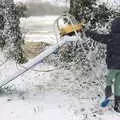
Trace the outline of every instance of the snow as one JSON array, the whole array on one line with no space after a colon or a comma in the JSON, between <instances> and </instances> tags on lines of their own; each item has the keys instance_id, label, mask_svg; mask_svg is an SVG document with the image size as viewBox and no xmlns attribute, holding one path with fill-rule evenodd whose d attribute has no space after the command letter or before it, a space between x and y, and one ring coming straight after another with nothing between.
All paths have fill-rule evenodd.
<instances>
[{"instance_id":1,"label":"snow","mask_svg":"<svg viewBox=\"0 0 120 120\"><path fill-rule=\"evenodd\" d=\"M113 8L111 9L119 10L120 2L120 0L98 0L99 3L102 4L100 3L105 3L106 4L108 8Z\"/></svg>"},{"instance_id":2,"label":"snow","mask_svg":"<svg viewBox=\"0 0 120 120\"><path fill-rule=\"evenodd\" d=\"M34 120L62 120L60 119L65 120L67 119L72 120L78 120L80 119L67 109L67 104L63 107L62 108L62 103L66 104L68 98L62 95L54 93L49 93L45 94L39 94L39 96L33 96L24 100L24 101L14 97L12 101L7 101L4 97L2 101L0 101L2 107L1 116L1 120ZM66 101L66 102L63 101L67 100ZM7 113L7 117L6 115Z\"/></svg>"},{"instance_id":3,"label":"snow","mask_svg":"<svg viewBox=\"0 0 120 120\"><path fill-rule=\"evenodd\" d=\"M81 81L78 85L78 81L74 79L75 77L75 73L70 70L66 70L65 68L59 68L59 69L54 66L47 63L41 63L33 69L27 72L1 89L0 94L1 99L0 100L0 106L1 120L57 120L108 120L112 118L112 120L116 120L119 119L119 114L114 113L112 109L110 107L110 110L101 109L99 105L102 99L101 100L98 96L97 98L98 91L96 90L95 92L96 86L92 85L93 86L87 86L83 84L81 88L79 85L80 84L84 82L81 77ZM22 67L15 64L14 61L8 61L3 65L1 69L2 70L0 73L1 79L5 78L11 74L16 70L20 69ZM38 72L34 70L39 70L42 72ZM48 70L52 70L49 72L44 72ZM77 75L79 71L76 71L76 75Z\"/></svg>"},{"instance_id":4,"label":"snow","mask_svg":"<svg viewBox=\"0 0 120 120\"><path fill-rule=\"evenodd\" d=\"M25 37L26 41L36 42L40 41L38 42L44 42L50 44L55 44L57 42L55 38L55 35L53 34L47 33L46 31L45 30L43 34L39 35L41 34L26 34ZM46 32L46 35L45 33Z\"/></svg>"},{"instance_id":5,"label":"snow","mask_svg":"<svg viewBox=\"0 0 120 120\"><path fill-rule=\"evenodd\" d=\"M69 97L71 96L65 95L55 90L46 90L49 88L47 84L53 81L51 81L50 73L44 74L46 73L37 73L33 71L25 73L22 77L21 77L17 79L12 84L12 86L10 85L9 91L11 91L11 93L4 91L5 92L1 92L0 107L1 105L1 120L14 120L12 119L19 120L57 120L55 119L62 120L79 120L79 117L81 116L76 116L72 110L74 106L75 106L78 104L76 100L76 99ZM12 62L8 62L7 65L8 63L9 68L5 68L10 70L11 68L18 69L17 67L15 68L16 65ZM48 69L48 65L45 66L44 64L39 66L40 68L45 69L45 68ZM75 101L74 104L71 102ZM10 71L9 75L11 73ZM82 114L81 117L83 117ZM7 117L6 115L7 113Z\"/></svg>"}]
</instances>

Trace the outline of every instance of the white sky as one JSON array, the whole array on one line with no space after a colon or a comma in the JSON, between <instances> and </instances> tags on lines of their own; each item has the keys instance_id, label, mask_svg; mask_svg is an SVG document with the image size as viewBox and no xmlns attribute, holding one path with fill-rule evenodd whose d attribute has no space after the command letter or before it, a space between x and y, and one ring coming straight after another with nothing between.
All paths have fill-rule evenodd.
<instances>
[{"instance_id":1,"label":"white sky","mask_svg":"<svg viewBox=\"0 0 120 120\"><path fill-rule=\"evenodd\" d=\"M27 2L31 1L38 2L44 2L48 1L52 2L61 1L59 2L64 1L66 0L14 0L16 2L21 1L22 2L26 2L27 1ZM118 2L119 4L120 0L100 0L103 1L107 1L111 2L109 1L114 2Z\"/></svg>"},{"instance_id":2,"label":"white sky","mask_svg":"<svg viewBox=\"0 0 120 120\"><path fill-rule=\"evenodd\" d=\"M54 2L54 0L13 0L16 2L32 2L30 1L38 3L41 2L48 2L46 1Z\"/></svg>"},{"instance_id":3,"label":"white sky","mask_svg":"<svg viewBox=\"0 0 120 120\"><path fill-rule=\"evenodd\" d=\"M69 6L69 0L68 1L66 4L66 0L13 0L16 2L24 2L22 3L29 2L38 3L45 2L49 2L54 5L63 6L67 6L65 5Z\"/></svg>"},{"instance_id":4,"label":"white sky","mask_svg":"<svg viewBox=\"0 0 120 120\"><path fill-rule=\"evenodd\" d=\"M69 0L68 1L66 4L66 0L13 0L16 2L24 2L22 3L27 2L31 2L38 3L45 2L49 2L54 5L63 6L67 5L68 7L69 5ZM97 0L100 2L107 2L108 4L108 6L120 5L120 0Z\"/></svg>"},{"instance_id":5,"label":"white sky","mask_svg":"<svg viewBox=\"0 0 120 120\"><path fill-rule=\"evenodd\" d=\"M30 1L38 3L43 2L47 2L54 3L64 1L66 0L13 0L16 2L20 2L18 1L23 2L32 2Z\"/></svg>"}]
</instances>

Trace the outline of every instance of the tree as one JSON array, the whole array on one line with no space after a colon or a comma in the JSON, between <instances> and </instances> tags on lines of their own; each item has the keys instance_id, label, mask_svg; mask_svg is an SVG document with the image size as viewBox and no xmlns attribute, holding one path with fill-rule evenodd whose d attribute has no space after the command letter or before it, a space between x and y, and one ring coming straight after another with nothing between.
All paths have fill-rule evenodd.
<instances>
[{"instance_id":1,"label":"tree","mask_svg":"<svg viewBox=\"0 0 120 120\"><path fill-rule=\"evenodd\" d=\"M90 29L95 29L99 24L99 27L102 27L113 18L119 14L111 8L108 8L105 3L101 3L101 5L98 1L97 3L97 0L70 0L70 8L69 12L76 17L77 20L85 19L87 23L88 21L90 24Z\"/></svg>"},{"instance_id":2,"label":"tree","mask_svg":"<svg viewBox=\"0 0 120 120\"><path fill-rule=\"evenodd\" d=\"M0 46L1 50L5 53L5 55L7 58L16 60L19 63L23 63L25 60L25 56L24 58L22 46L24 44L24 40L22 36L22 34L20 30L19 23L20 25L20 16L17 11L16 6L13 1L14 0L1 0L0 3L0 27L1 25L0 30Z\"/></svg>"},{"instance_id":3,"label":"tree","mask_svg":"<svg viewBox=\"0 0 120 120\"><path fill-rule=\"evenodd\" d=\"M28 8L27 5L23 4L25 3L19 2L16 4L16 11L18 16L21 17L27 17L28 12Z\"/></svg>"}]
</instances>

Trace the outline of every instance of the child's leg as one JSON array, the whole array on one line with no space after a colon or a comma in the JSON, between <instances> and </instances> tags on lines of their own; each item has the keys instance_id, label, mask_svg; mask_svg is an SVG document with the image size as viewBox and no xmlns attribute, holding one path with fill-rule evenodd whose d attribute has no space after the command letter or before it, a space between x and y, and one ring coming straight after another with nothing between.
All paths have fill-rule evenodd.
<instances>
[{"instance_id":1,"label":"child's leg","mask_svg":"<svg viewBox=\"0 0 120 120\"><path fill-rule=\"evenodd\" d=\"M106 82L106 86L112 86L113 82L113 80L115 77L117 71L115 70L110 70L107 77Z\"/></svg>"},{"instance_id":2,"label":"child's leg","mask_svg":"<svg viewBox=\"0 0 120 120\"><path fill-rule=\"evenodd\" d=\"M115 75L114 87L115 101L114 109L116 112L120 112L120 70L117 70L116 77Z\"/></svg>"},{"instance_id":3,"label":"child's leg","mask_svg":"<svg viewBox=\"0 0 120 120\"><path fill-rule=\"evenodd\" d=\"M112 81L115 77L116 71L112 70L110 70L107 77L106 82L105 95L106 98L110 97L112 94L112 87L113 81Z\"/></svg>"},{"instance_id":4,"label":"child's leg","mask_svg":"<svg viewBox=\"0 0 120 120\"><path fill-rule=\"evenodd\" d=\"M115 96L120 96L120 70L117 70L115 77L114 86L114 91L115 93L114 92Z\"/></svg>"}]
</instances>

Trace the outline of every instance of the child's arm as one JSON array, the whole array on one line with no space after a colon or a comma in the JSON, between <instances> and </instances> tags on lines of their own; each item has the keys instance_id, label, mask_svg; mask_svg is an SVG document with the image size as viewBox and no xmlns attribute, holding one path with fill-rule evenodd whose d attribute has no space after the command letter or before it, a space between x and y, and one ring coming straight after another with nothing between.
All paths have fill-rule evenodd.
<instances>
[{"instance_id":1,"label":"child's arm","mask_svg":"<svg viewBox=\"0 0 120 120\"><path fill-rule=\"evenodd\" d=\"M111 40L111 34L98 34L97 32L91 31L85 31L86 36L91 38L96 41L106 44Z\"/></svg>"}]
</instances>

